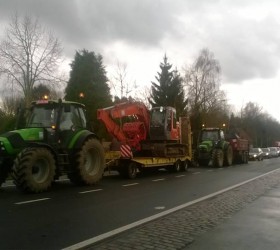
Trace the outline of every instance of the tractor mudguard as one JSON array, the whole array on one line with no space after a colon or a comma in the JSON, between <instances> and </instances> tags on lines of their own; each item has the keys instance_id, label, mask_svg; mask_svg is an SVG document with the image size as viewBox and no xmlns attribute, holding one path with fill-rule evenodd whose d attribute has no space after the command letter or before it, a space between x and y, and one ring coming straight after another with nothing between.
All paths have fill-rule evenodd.
<instances>
[{"instance_id":1,"label":"tractor mudguard","mask_svg":"<svg viewBox=\"0 0 280 250\"><path fill-rule=\"evenodd\" d=\"M77 149L81 148L85 140L90 137L96 138L98 141L99 139L96 134L93 133L87 130L83 130L81 131L80 131L76 134L75 134L71 140L70 144L69 145L69 149Z\"/></svg>"},{"instance_id":2,"label":"tractor mudguard","mask_svg":"<svg viewBox=\"0 0 280 250\"><path fill-rule=\"evenodd\" d=\"M32 142L27 144L28 147L37 148L45 148L51 151L53 155L55 158L56 160L57 158L57 150L53 148L53 147L48 144L39 142Z\"/></svg>"}]
</instances>

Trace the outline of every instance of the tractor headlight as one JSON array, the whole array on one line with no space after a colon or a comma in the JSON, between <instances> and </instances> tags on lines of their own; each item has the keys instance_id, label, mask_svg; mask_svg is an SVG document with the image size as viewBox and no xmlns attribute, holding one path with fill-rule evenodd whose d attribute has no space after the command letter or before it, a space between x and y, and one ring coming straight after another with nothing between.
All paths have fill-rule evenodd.
<instances>
[{"instance_id":1,"label":"tractor headlight","mask_svg":"<svg viewBox=\"0 0 280 250\"><path fill-rule=\"evenodd\" d=\"M0 147L1 151L5 151L4 143L1 141L0 143Z\"/></svg>"}]
</instances>

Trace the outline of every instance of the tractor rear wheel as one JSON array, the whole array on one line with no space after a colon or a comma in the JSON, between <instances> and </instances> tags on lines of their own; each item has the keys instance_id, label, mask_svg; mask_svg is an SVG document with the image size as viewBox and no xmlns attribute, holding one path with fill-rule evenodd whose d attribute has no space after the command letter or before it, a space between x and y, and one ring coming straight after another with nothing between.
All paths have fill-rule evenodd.
<instances>
[{"instance_id":1,"label":"tractor rear wheel","mask_svg":"<svg viewBox=\"0 0 280 250\"><path fill-rule=\"evenodd\" d=\"M219 168L223 166L224 156L223 150L221 149L214 149L213 152L213 166L215 167L219 167Z\"/></svg>"},{"instance_id":2,"label":"tractor rear wheel","mask_svg":"<svg viewBox=\"0 0 280 250\"><path fill-rule=\"evenodd\" d=\"M55 171L55 162L53 154L49 150L45 148L27 148L20 152L14 162L13 170L12 175L14 182L18 189L24 192L39 193L48 190L51 186L54 179Z\"/></svg>"},{"instance_id":3,"label":"tractor rear wheel","mask_svg":"<svg viewBox=\"0 0 280 250\"><path fill-rule=\"evenodd\" d=\"M70 181L76 184L81 185L83 184L90 185L97 183L101 179L103 175L105 163L104 152L103 148L101 144L97 139L92 138L86 141L85 141L81 148L75 155L73 163L71 167L71 171L68 175Z\"/></svg>"}]
</instances>

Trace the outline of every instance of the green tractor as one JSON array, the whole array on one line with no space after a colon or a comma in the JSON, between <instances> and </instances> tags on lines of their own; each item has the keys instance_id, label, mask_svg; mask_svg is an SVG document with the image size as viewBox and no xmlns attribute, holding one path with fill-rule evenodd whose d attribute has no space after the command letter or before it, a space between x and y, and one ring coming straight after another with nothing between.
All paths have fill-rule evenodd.
<instances>
[{"instance_id":1,"label":"green tractor","mask_svg":"<svg viewBox=\"0 0 280 250\"><path fill-rule=\"evenodd\" d=\"M102 178L105 163L103 147L95 134L87 129L87 125L84 105L75 102L43 100L32 103L31 107L24 115L26 122L23 127L0 135L0 186L10 174L17 188L24 192L40 193L47 190L51 187L52 183L62 175L67 174L71 182L79 185L83 184L90 185L94 184Z\"/></svg>"},{"instance_id":2,"label":"green tractor","mask_svg":"<svg viewBox=\"0 0 280 250\"><path fill-rule=\"evenodd\" d=\"M233 157L233 151L232 147L229 142L225 140L225 136L223 130L219 128L203 128L200 133L198 140L197 148L194 154L195 162L202 166L208 166L209 164L215 167L229 166L232 165Z\"/></svg>"}]
</instances>

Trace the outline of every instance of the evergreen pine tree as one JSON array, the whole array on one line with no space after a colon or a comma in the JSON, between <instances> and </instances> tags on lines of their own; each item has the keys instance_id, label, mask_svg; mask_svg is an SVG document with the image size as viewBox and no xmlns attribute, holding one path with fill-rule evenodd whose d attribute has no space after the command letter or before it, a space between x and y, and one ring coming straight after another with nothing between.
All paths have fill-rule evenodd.
<instances>
[{"instance_id":1,"label":"evergreen pine tree","mask_svg":"<svg viewBox=\"0 0 280 250\"><path fill-rule=\"evenodd\" d=\"M102 61L102 56L86 50L79 51L81 52L76 52L75 57L71 64L70 78L68 82L67 86L65 90L65 100L76 101L82 103L86 106L87 112L87 118L91 126L99 137L107 137L104 128L97 119L97 109L105 107L110 106L112 103L108 81L106 74L105 68Z\"/></svg>"},{"instance_id":2,"label":"evergreen pine tree","mask_svg":"<svg viewBox=\"0 0 280 250\"><path fill-rule=\"evenodd\" d=\"M165 54L163 61L160 65L161 72L157 73L156 79L158 83L152 82L151 93L149 100L149 102L153 107L158 106L170 106L176 108L177 114L180 115L185 111L187 103L182 85L182 79L179 74L177 70L171 71L172 65L168 63L168 59Z\"/></svg>"}]
</instances>

